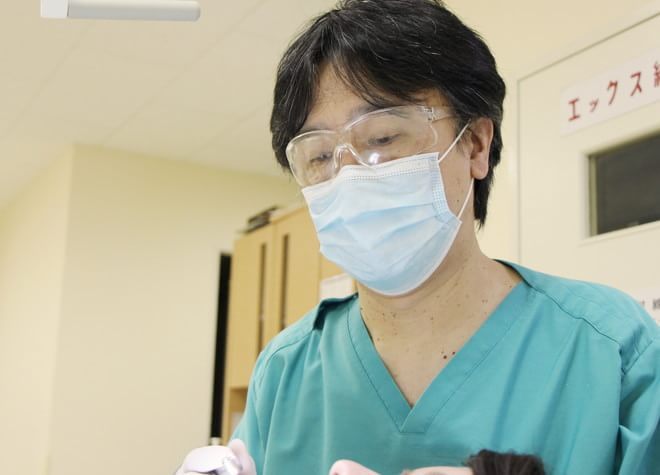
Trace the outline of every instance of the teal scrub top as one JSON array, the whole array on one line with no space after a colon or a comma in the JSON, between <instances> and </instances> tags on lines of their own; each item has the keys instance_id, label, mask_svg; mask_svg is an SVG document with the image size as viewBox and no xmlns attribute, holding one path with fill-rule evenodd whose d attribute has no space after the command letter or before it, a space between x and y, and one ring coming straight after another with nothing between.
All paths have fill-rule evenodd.
<instances>
[{"instance_id":1,"label":"teal scrub top","mask_svg":"<svg viewBox=\"0 0 660 475\"><path fill-rule=\"evenodd\" d=\"M523 279L430 384L413 408L409 406L378 354L362 321L358 295L343 299L327 300L273 340L258 358L251 380L244 416L233 437L243 439L255 461L258 475L326 475L334 461L351 459L384 475L400 474L402 470L430 466L461 466L468 457L482 449L539 455L549 474L566 475L660 475L660 342L659 327L632 298L605 286L557 278L511 264Z\"/></svg>"}]
</instances>

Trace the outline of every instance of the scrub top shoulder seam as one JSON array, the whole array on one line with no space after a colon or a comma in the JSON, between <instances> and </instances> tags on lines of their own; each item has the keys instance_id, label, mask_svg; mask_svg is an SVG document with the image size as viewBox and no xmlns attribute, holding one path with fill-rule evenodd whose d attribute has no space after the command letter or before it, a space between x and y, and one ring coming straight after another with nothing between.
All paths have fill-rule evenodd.
<instances>
[{"instance_id":1,"label":"scrub top shoulder seam","mask_svg":"<svg viewBox=\"0 0 660 475\"><path fill-rule=\"evenodd\" d=\"M576 320L580 320L589 326L600 335L614 343L620 350L625 345L618 339L601 329L588 315L572 312L564 305L551 295L535 286L531 287L537 292L551 300L564 314ZM638 348L636 344L630 347L634 353L633 358L626 362L622 361L622 373L626 374L634 363L639 357L643 351ZM602 306L602 303L597 302L587 298L575 292L569 288L564 289L574 297L595 305ZM650 345L653 340L652 338L644 345L644 349Z\"/></svg>"},{"instance_id":2,"label":"scrub top shoulder seam","mask_svg":"<svg viewBox=\"0 0 660 475\"><path fill-rule=\"evenodd\" d=\"M256 383L261 386L263 379L266 375L268 366L273 357L284 350L298 344L310 336L314 329L313 323L316 319L318 310L314 309L302 320L294 327L289 327L298 331L292 334L290 339L285 339L287 340L279 344L278 339L281 339L282 334L278 335L263 351L264 361L259 370L259 374L255 374ZM307 325L311 321L313 325Z\"/></svg>"},{"instance_id":3,"label":"scrub top shoulder seam","mask_svg":"<svg viewBox=\"0 0 660 475\"><path fill-rule=\"evenodd\" d=\"M574 319L582 321L602 336L615 344L620 350L626 346L621 335L613 335L611 331L606 331L587 313L570 308L540 285L533 277L539 273L518 265L514 265L532 289L550 300L566 315ZM613 303L618 314L625 314L625 309L621 308L616 298L610 298L608 302L596 300L576 291L571 285L566 284L570 282L580 283L596 287L594 284L551 276L549 277L561 282L561 289L572 297L594 306L603 312L606 303ZM639 345L643 345L644 350L655 338L645 330L642 324L637 325L639 335L629 347L633 352L633 356L626 361L622 361L622 373L626 374L643 351ZM621 292L621 297L633 300ZM611 290L607 287L602 286L603 289Z\"/></svg>"},{"instance_id":4,"label":"scrub top shoulder seam","mask_svg":"<svg viewBox=\"0 0 660 475\"><path fill-rule=\"evenodd\" d=\"M547 298L560 308L563 313L574 319L582 320L595 330L596 332L620 346L620 342L599 328L597 324L590 319L585 315L581 315L571 311L561 302L544 290L532 285L534 291ZM578 294L577 294L570 289L566 289L572 296L593 304L599 304Z\"/></svg>"},{"instance_id":5,"label":"scrub top shoulder seam","mask_svg":"<svg viewBox=\"0 0 660 475\"><path fill-rule=\"evenodd\" d=\"M261 386L263 379L266 375L268 366L273 357L284 350L300 343L311 335L314 331L319 318L325 315L328 306L334 306L338 307L345 304L350 308L349 301L355 298L355 294L345 298L336 298L323 300L300 320L284 330L271 341L262 352L259 359L264 359L263 364L255 366L255 381L257 385Z\"/></svg>"}]
</instances>

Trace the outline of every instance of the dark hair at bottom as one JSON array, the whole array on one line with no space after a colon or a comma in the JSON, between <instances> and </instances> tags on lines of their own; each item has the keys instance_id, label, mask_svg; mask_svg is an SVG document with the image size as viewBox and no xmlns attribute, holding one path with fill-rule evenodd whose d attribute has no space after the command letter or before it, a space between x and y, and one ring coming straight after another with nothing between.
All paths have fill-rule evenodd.
<instances>
[{"instance_id":1,"label":"dark hair at bottom","mask_svg":"<svg viewBox=\"0 0 660 475\"><path fill-rule=\"evenodd\" d=\"M475 475L545 475L543 463L540 458L532 455L524 455L512 453L500 453L487 450L482 450L478 453L470 457L466 462L466 466L472 469Z\"/></svg>"}]
</instances>

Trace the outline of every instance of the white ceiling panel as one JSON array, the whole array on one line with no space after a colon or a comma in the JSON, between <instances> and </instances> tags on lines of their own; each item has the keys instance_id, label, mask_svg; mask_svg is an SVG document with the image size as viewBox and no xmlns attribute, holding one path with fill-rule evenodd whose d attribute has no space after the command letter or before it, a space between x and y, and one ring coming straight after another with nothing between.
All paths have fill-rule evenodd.
<instances>
[{"instance_id":1,"label":"white ceiling panel","mask_svg":"<svg viewBox=\"0 0 660 475\"><path fill-rule=\"evenodd\" d=\"M53 115L47 112L31 112L23 116L13 124L10 132L11 138L26 142L31 140L44 143L68 143L72 144L76 143L97 144L102 142L114 130L106 125L89 120L84 121L65 119Z\"/></svg>"},{"instance_id":2,"label":"white ceiling panel","mask_svg":"<svg viewBox=\"0 0 660 475\"><path fill-rule=\"evenodd\" d=\"M263 107L256 111L253 115L225 133L221 133L205 147L193 153L188 158L194 161L213 165L218 167L280 176L282 173L272 150L268 123L270 112L270 107Z\"/></svg>"},{"instance_id":3,"label":"white ceiling panel","mask_svg":"<svg viewBox=\"0 0 660 475\"><path fill-rule=\"evenodd\" d=\"M265 0L222 1L216 0L200 0L202 14L198 22L150 22L128 21L102 21L90 22L94 25L85 36L85 44L96 51L104 51L116 56L176 67L186 66L194 62L206 51L234 29Z\"/></svg>"},{"instance_id":4,"label":"white ceiling panel","mask_svg":"<svg viewBox=\"0 0 660 475\"><path fill-rule=\"evenodd\" d=\"M0 65L2 65L2 75L10 77L32 85L34 94L41 83L49 78L62 59L79 40L89 26L83 23L73 22L66 24L61 21L40 19L40 5L38 1L17 0L13 1L5 0L2 4L2 14L0 14Z\"/></svg>"},{"instance_id":5,"label":"white ceiling panel","mask_svg":"<svg viewBox=\"0 0 660 475\"><path fill-rule=\"evenodd\" d=\"M17 117L27 108L34 93L34 87L32 84L20 81L8 76L0 76L0 89L2 96L0 111L0 138L4 137L9 133L9 129L14 123Z\"/></svg>"},{"instance_id":6,"label":"white ceiling panel","mask_svg":"<svg viewBox=\"0 0 660 475\"><path fill-rule=\"evenodd\" d=\"M233 32L215 48L186 70L184 74L162 91L162 97L171 102L210 111L222 110L228 117L239 121L247 116L257 107L271 101L276 67L282 46L272 41L249 34Z\"/></svg>"},{"instance_id":7,"label":"white ceiling panel","mask_svg":"<svg viewBox=\"0 0 660 475\"><path fill-rule=\"evenodd\" d=\"M249 16L249 18L238 27L242 32L257 36L278 40L281 45L286 46L296 34L302 29L304 25L319 14L331 8L336 4L336 0L290 0L286 2L279 0L267 0Z\"/></svg>"},{"instance_id":8,"label":"white ceiling panel","mask_svg":"<svg viewBox=\"0 0 660 475\"><path fill-rule=\"evenodd\" d=\"M220 110L210 112L178 105L172 105L169 101L160 100L149 104L129 120L106 140L102 143L110 147L162 156L166 158L182 158L205 145L221 131L227 129L228 125L233 125L233 121Z\"/></svg>"},{"instance_id":9,"label":"white ceiling panel","mask_svg":"<svg viewBox=\"0 0 660 475\"><path fill-rule=\"evenodd\" d=\"M83 44L62 63L57 73L48 83L36 98L32 112L58 116L68 121L90 121L110 127L117 127L123 123L144 104L150 100L177 73L170 68L118 57L105 52L101 52Z\"/></svg>"}]
</instances>

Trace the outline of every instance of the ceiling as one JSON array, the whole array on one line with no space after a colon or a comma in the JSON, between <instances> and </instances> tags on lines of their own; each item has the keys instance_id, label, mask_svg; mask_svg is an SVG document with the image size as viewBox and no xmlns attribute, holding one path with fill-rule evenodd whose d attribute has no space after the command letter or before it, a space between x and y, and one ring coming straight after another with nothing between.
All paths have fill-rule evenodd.
<instances>
[{"instance_id":1,"label":"ceiling","mask_svg":"<svg viewBox=\"0 0 660 475\"><path fill-rule=\"evenodd\" d=\"M247 0L235 1L201 0L202 16L198 22L159 22L48 20L39 18L39 0L3 0L0 22L0 138L0 204L7 199L40 168L70 143L91 143L174 159L192 160L227 168L271 174L279 173L274 161L263 159L272 155L268 130L272 88L277 61L294 33L302 23L335 2L324 0Z\"/></svg>"},{"instance_id":2,"label":"ceiling","mask_svg":"<svg viewBox=\"0 0 660 475\"><path fill-rule=\"evenodd\" d=\"M297 30L310 18L333 5L335 0L201 0L202 18L196 23L65 20L46 20L39 17L39 0L1 0L0 29L0 205L7 200L46 163L70 143L91 143L173 159L196 161L224 168L268 174L280 174L272 157L268 124L275 70L279 57ZM563 0L552 2L531 2L524 0L456 0L447 2L469 23L484 34L505 73L585 34L584 25L607 21L649 0L609 0L578 2ZM596 3L603 8L596 17L591 10ZM561 24L562 37L555 34Z\"/></svg>"}]
</instances>

